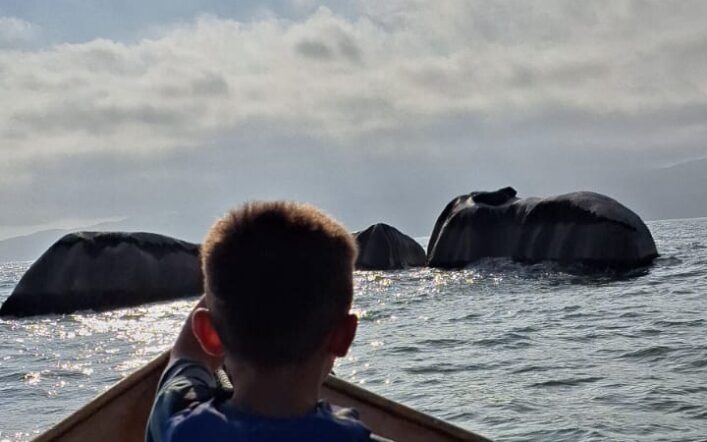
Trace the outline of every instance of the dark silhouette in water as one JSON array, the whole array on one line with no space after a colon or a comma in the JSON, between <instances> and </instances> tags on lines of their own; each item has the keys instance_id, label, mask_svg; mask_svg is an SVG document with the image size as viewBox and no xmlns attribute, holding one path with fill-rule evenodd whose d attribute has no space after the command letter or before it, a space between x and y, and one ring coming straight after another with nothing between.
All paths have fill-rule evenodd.
<instances>
[{"instance_id":1,"label":"dark silhouette in water","mask_svg":"<svg viewBox=\"0 0 707 442\"><path fill-rule=\"evenodd\" d=\"M456 197L444 208L434 227L427 249L428 264L433 267L449 268L462 267L482 257L509 257L517 261L530 262L550 260L568 264L579 264L592 268L623 270L645 266L658 256L654 241L646 225L634 212L609 197L591 192L577 192L546 198L517 198L514 188L509 187L493 192L474 192Z\"/></svg>"},{"instance_id":2,"label":"dark silhouette in water","mask_svg":"<svg viewBox=\"0 0 707 442\"><path fill-rule=\"evenodd\" d=\"M366 270L390 270L421 266L425 265L426 258L424 250L414 239L404 234L390 225L380 223L373 225L362 231L352 233L357 240L359 252L355 268Z\"/></svg>"},{"instance_id":3,"label":"dark silhouette in water","mask_svg":"<svg viewBox=\"0 0 707 442\"><path fill-rule=\"evenodd\" d=\"M68 313L84 309L103 310L196 295L202 293L202 283L198 245L153 233L81 232L66 235L49 248L27 271L0 309L0 316L26 316L55 313Z\"/></svg>"}]
</instances>

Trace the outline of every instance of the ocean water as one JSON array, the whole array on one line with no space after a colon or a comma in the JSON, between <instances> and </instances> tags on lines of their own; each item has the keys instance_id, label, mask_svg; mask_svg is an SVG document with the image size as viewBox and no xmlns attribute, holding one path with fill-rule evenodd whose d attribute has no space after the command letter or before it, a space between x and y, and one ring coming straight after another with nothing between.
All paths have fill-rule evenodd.
<instances>
[{"instance_id":1,"label":"ocean water","mask_svg":"<svg viewBox=\"0 0 707 442\"><path fill-rule=\"evenodd\" d=\"M577 276L549 264L525 266L501 259L485 260L458 272L424 269L390 272L357 272L355 306L362 320L353 351L335 367L339 377L499 441L707 441L707 218L648 223L662 255L652 267L626 275ZM90 312L16 320L0 319L0 441L27 441L170 346L193 300L183 300L101 313ZM0 263L0 301L6 299L30 262Z\"/></svg>"}]
</instances>

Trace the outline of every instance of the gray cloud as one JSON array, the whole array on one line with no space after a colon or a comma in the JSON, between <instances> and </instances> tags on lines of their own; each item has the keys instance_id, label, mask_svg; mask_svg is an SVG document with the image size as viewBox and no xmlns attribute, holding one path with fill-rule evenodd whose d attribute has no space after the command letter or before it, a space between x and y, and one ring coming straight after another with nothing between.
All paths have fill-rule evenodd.
<instances>
[{"instance_id":1,"label":"gray cloud","mask_svg":"<svg viewBox=\"0 0 707 442\"><path fill-rule=\"evenodd\" d=\"M191 86L192 92L198 95L215 96L224 96L229 94L229 88L228 83L224 77L215 73L207 73L201 78L196 79L192 81Z\"/></svg>"},{"instance_id":2,"label":"gray cloud","mask_svg":"<svg viewBox=\"0 0 707 442\"><path fill-rule=\"evenodd\" d=\"M352 62L361 62L361 50L351 38L343 34L338 41L338 49L341 54L346 58Z\"/></svg>"},{"instance_id":3,"label":"gray cloud","mask_svg":"<svg viewBox=\"0 0 707 442\"><path fill-rule=\"evenodd\" d=\"M341 34L334 40L338 40L331 46L323 41L311 40L311 39L298 42L295 46L295 52L306 58L317 60L327 61L337 57L345 59L353 63L357 63L361 62L361 50L351 38L345 34Z\"/></svg>"},{"instance_id":4,"label":"gray cloud","mask_svg":"<svg viewBox=\"0 0 707 442\"><path fill-rule=\"evenodd\" d=\"M197 109L161 109L148 104L142 104L138 106L107 106L103 107L93 106L87 106L83 103L65 103L60 107L38 110L34 112L21 113L10 116L10 123L14 129L24 132L40 128L45 132L86 131L90 133L104 136L124 129L126 125L161 126L171 129L180 127L180 125L189 124L197 114Z\"/></svg>"},{"instance_id":5,"label":"gray cloud","mask_svg":"<svg viewBox=\"0 0 707 442\"><path fill-rule=\"evenodd\" d=\"M325 44L320 42L314 41L301 41L295 46L295 50L300 54L305 57L315 59L327 60L332 58L334 54L332 50Z\"/></svg>"}]
</instances>

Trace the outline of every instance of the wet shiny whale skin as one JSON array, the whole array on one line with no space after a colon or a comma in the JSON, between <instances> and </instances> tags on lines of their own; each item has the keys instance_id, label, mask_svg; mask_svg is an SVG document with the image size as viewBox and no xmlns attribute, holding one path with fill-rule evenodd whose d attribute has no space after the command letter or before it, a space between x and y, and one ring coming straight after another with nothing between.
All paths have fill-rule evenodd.
<instances>
[{"instance_id":1,"label":"wet shiny whale skin","mask_svg":"<svg viewBox=\"0 0 707 442\"><path fill-rule=\"evenodd\" d=\"M51 246L26 272L0 310L0 316L27 316L57 313L69 313L80 310L103 310L196 295L202 292L202 279L199 260L199 245L157 234L138 232L133 233L117 232L79 232L66 235Z\"/></svg>"},{"instance_id":2,"label":"wet shiny whale skin","mask_svg":"<svg viewBox=\"0 0 707 442\"><path fill-rule=\"evenodd\" d=\"M651 233L637 214L610 197L596 193L583 191L544 198L517 198L515 189L508 187L494 192L474 192L456 197L445 208L437 220L428 245L428 264L433 267L448 268L462 267L481 258L490 257L507 257L523 262L555 261L567 264L580 264L592 268L604 268L627 269L644 266L652 262L658 255Z\"/></svg>"}]
</instances>

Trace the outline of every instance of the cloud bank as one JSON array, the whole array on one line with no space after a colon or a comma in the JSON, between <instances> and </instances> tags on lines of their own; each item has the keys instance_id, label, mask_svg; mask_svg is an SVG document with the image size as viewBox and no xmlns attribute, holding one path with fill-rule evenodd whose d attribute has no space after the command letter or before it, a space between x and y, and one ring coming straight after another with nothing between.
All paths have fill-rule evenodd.
<instances>
[{"instance_id":1,"label":"cloud bank","mask_svg":"<svg viewBox=\"0 0 707 442\"><path fill-rule=\"evenodd\" d=\"M204 169L188 171L204 186L230 182L226 174L270 170L270 161L313 170L345 161L357 166L346 186L320 198L325 205L350 192L348 184L371 179L371 170L379 170L373 180L382 183L405 176L406 164L440 184L440 191L493 182L494 175L530 183L557 176L547 187L588 185L597 170L635 166L637 155L647 165L660 165L706 154L703 142L707 131L707 28L703 25L707 3L699 1L663 2L602 1L598 2L442 1L405 1L385 2L362 1L344 15L321 6L300 22L269 15L247 23L209 15L167 26L154 38L128 43L98 38L81 44L60 44L40 49L21 49L6 43L31 38L33 25L18 19L0 17L0 157L0 184L20 190L0 192L0 201L17 203L42 186L73 190L60 176L70 170L87 180L101 179L74 167L107 168L115 186L130 188L134 173L171 173L160 168L185 155L200 157ZM44 197L34 206L25 204L17 217L5 214L0 224L21 222L22 215L38 222L50 214ZM294 169L291 187L295 196L307 198L314 187ZM471 169L480 179L445 176ZM379 195L379 206L402 195L398 193ZM231 169L220 168L224 157L236 161ZM121 211L129 210L129 202L116 198ZM48 181L47 170L58 170L53 184ZM115 216L107 208L90 216ZM370 167L371 161L387 165L385 171Z\"/></svg>"}]
</instances>

